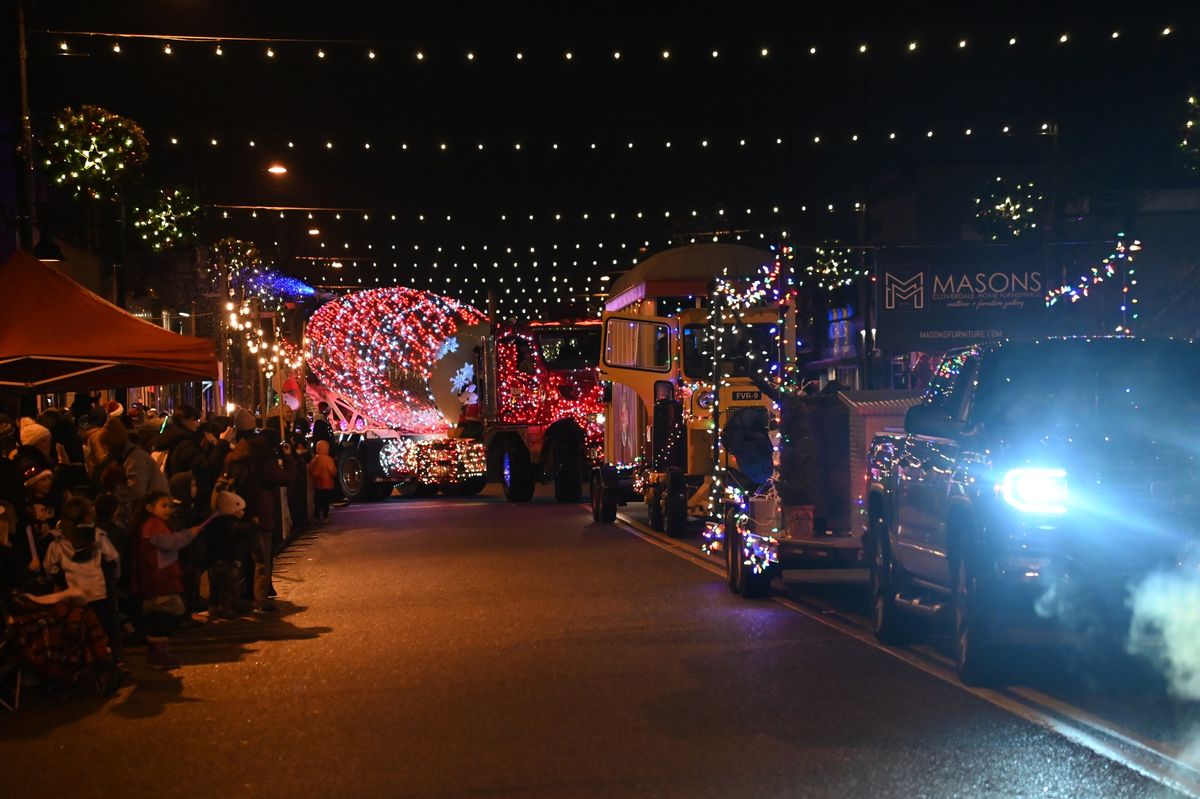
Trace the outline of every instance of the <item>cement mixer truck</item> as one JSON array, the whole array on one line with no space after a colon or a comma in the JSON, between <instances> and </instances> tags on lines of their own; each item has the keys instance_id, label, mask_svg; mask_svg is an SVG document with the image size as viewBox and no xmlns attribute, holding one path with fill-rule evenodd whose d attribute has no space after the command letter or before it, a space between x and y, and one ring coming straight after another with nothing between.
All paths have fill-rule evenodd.
<instances>
[{"instance_id":1,"label":"cement mixer truck","mask_svg":"<svg viewBox=\"0 0 1200 799\"><path fill-rule=\"evenodd\" d=\"M582 477L599 456L602 438L602 391L596 369L599 353L599 326L596 319L492 324L482 312L466 304L425 291L399 287L356 292L321 306L308 323L305 340L306 358L311 374L307 393L327 410L339 442L338 477L342 495L353 501L384 498L397 488L405 495L474 494L482 490L490 475L500 480L509 501L529 501L539 480L553 480L555 498L566 503L580 500Z\"/></svg>"}]
</instances>

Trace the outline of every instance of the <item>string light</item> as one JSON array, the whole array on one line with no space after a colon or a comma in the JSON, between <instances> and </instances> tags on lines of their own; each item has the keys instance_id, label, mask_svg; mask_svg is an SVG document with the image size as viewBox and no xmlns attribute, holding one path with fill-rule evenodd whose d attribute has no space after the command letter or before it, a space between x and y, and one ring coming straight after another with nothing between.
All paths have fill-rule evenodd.
<instances>
[{"instance_id":1,"label":"string light","mask_svg":"<svg viewBox=\"0 0 1200 799\"><path fill-rule=\"evenodd\" d=\"M79 31L45 30L38 33L55 38L55 45L60 52L66 52L72 47L68 39L144 39L163 42L162 53L172 55L173 47L194 44L210 44L216 41L215 52L221 56L223 47L231 43L264 45L266 57L272 59L286 47L315 47L316 60L325 61L333 48L357 47L370 60L376 60L377 52L370 42L311 38L248 37L225 37L221 39L172 34L146 34L114 33L110 31ZM1125 38L1120 30L1111 30L1105 33L1093 33L1081 41L1095 41L1101 37L1109 41ZM922 39L913 39L904 43L903 51L910 54L928 48L921 46ZM1177 32L1174 26L1168 25L1154 31L1160 40ZM1061 45L1076 40L1070 33L1064 32L1051 41ZM951 38L947 44L962 49L967 49L968 38ZM609 50L612 62L620 61L627 54L625 49ZM761 59L772 54L768 47L759 47L756 52ZM424 61L429 53L419 49L414 54L417 61ZM868 43L862 42L857 47L857 53L862 54L868 53ZM664 61L672 58L672 51L664 48L660 53ZM810 55L816 55L820 42L806 47ZM570 62L577 53L573 50L565 50L564 59ZM713 60L720 56L720 49L712 49L708 54ZM1008 46L1017 45L1017 37L1011 36L1006 39ZM110 51L117 55L122 52L117 41ZM473 50L467 52L467 60L473 60L479 53ZM518 50L513 52L517 61L523 60L525 54ZM924 42L937 44L937 37Z\"/></svg>"},{"instance_id":2,"label":"string light","mask_svg":"<svg viewBox=\"0 0 1200 799\"><path fill-rule=\"evenodd\" d=\"M1121 317L1121 324L1116 327L1114 332L1126 335L1132 334L1131 320L1136 321L1139 316L1137 305L1139 301L1135 294L1137 284L1136 271L1133 265L1136 253L1141 251L1142 243L1136 239L1126 245L1125 233L1119 231L1113 250L1096 265L1090 267L1089 272L1081 275L1074 284L1068 284L1049 290L1045 296L1046 307L1053 307L1060 299L1067 298L1073 304L1090 296L1090 290L1117 275L1118 264L1121 268L1122 285L1118 307Z\"/></svg>"},{"instance_id":3,"label":"string light","mask_svg":"<svg viewBox=\"0 0 1200 799\"><path fill-rule=\"evenodd\" d=\"M692 140L702 149L712 146L723 146L731 148L749 147L755 144L762 147L773 141L776 146L782 145L783 138L752 137L745 134L734 133L719 140L708 139ZM564 144L558 140L526 141L519 142L522 147L513 149L556 152L562 148L581 150L585 149L596 150L600 147L596 141L589 142L585 148L582 142ZM1041 122L1015 129L1012 125L1004 125L991 129L1007 136L1023 135L1040 136L1058 128L1052 122ZM862 140L862 134L846 132L835 136L813 135L808 138L813 145L830 140L849 144ZM310 139L306 143L302 142L300 147L315 147L327 151L335 150L336 138ZM425 139L425 146L446 151L449 145L449 141L430 138ZM399 143L399 151L419 153L421 148L415 145L411 148L406 140ZM363 147L387 158L390 148ZM171 136L172 142L187 141L189 137L183 136L177 131ZM628 151L631 139L612 140L613 146L620 142ZM255 136L250 142L269 142L270 136ZM493 150L500 153L506 145L495 141ZM680 142L676 139L669 139L664 146L673 147ZM470 143L470 148L481 149L480 144L477 140ZM297 148L295 140L288 140L287 147ZM889 134L885 141L896 141L897 135ZM928 137L929 128L919 128L920 132ZM191 141L200 137L197 131L192 131ZM356 141L345 141L346 145L357 145ZM646 146L634 139L634 146ZM208 136L210 143L216 140L216 136ZM918 130L912 130L914 138Z\"/></svg>"},{"instance_id":4,"label":"string light","mask_svg":"<svg viewBox=\"0 0 1200 799\"><path fill-rule=\"evenodd\" d=\"M1183 134L1178 145L1186 169L1196 172L1200 172L1200 140L1196 137L1200 131L1200 103L1195 95L1187 98L1186 116L1183 126Z\"/></svg>"}]
</instances>

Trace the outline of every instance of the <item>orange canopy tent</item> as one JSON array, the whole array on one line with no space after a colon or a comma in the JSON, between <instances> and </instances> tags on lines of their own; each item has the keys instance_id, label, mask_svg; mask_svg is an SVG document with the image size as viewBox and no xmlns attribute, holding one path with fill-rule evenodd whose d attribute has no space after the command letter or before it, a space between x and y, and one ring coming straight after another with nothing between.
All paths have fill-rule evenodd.
<instances>
[{"instance_id":1,"label":"orange canopy tent","mask_svg":"<svg viewBox=\"0 0 1200 799\"><path fill-rule=\"evenodd\" d=\"M212 378L218 373L213 341L179 335L140 319L106 301L25 251L17 251L0 269L0 391L15 388L43 391L83 390L166 384Z\"/></svg>"}]
</instances>

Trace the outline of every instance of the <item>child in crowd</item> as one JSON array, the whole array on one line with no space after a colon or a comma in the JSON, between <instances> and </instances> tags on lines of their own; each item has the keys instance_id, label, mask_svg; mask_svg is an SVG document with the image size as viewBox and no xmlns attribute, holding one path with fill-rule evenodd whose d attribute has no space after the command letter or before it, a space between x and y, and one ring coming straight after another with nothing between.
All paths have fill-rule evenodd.
<instances>
[{"instance_id":1,"label":"child in crowd","mask_svg":"<svg viewBox=\"0 0 1200 799\"><path fill-rule=\"evenodd\" d=\"M337 467L329 453L329 441L319 440L316 444L314 457L307 467L314 490L314 514L315 520L320 522L327 521L331 502L333 498L334 478L337 472Z\"/></svg>"},{"instance_id":2,"label":"child in crowd","mask_svg":"<svg viewBox=\"0 0 1200 799\"><path fill-rule=\"evenodd\" d=\"M56 510L58 504L52 494L52 471L39 467L32 467L26 471L24 478L26 497L25 513L22 521L29 535L33 557L31 568L34 572L41 573L46 552L54 536L57 519Z\"/></svg>"},{"instance_id":3,"label":"child in crowd","mask_svg":"<svg viewBox=\"0 0 1200 799\"><path fill-rule=\"evenodd\" d=\"M93 509L96 527L104 533L119 554L119 563L116 569L106 570L109 596L113 598L113 603L122 627L122 631L126 637L135 635L136 631L134 623L139 615L130 601L129 576L132 570L130 536L128 530L117 518L121 510L120 502L111 494L104 493L96 498Z\"/></svg>"},{"instance_id":4,"label":"child in crowd","mask_svg":"<svg viewBox=\"0 0 1200 799\"><path fill-rule=\"evenodd\" d=\"M142 612L146 627L148 652L147 661L150 668L171 669L181 665L170 653L168 637L186 610L182 596L183 590L182 572L179 561L179 551L189 544L199 532L199 526L172 532L167 522L174 509L174 501L169 493L154 490L140 502L131 524L134 535L132 563L133 567L132 584L134 595L142 600Z\"/></svg>"},{"instance_id":5,"label":"child in crowd","mask_svg":"<svg viewBox=\"0 0 1200 799\"><path fill-rule=\"evenodd\" d=\"M44 565L46 573L62 586L78 589L83 592L90 607L96 614L109 639L109 643L114 659L119 666L122 662L121 627L109 589L106 569L112 569L115 577L119 569L119 555L103 531L95 528L92 503L84 498L74 497L64 500L59 523L60 535L56 536L47 549Z\"/></svg>"},{"instance_id":6,"label":"child in crowd","mask_svg":"<svg viewBox=\"0 0 1200 799\"><path fill-rule=\"evenodd\" d=\"M216 495L216 516L205 527L205 534L209 543L209 610L210 618L236 618L240 613L249 611L253 606L242 599L241 580L241 563L247 556L255 530L254 525L244 519L246 503L239 495L224 490Z\"/></svg>"}]
</instances>

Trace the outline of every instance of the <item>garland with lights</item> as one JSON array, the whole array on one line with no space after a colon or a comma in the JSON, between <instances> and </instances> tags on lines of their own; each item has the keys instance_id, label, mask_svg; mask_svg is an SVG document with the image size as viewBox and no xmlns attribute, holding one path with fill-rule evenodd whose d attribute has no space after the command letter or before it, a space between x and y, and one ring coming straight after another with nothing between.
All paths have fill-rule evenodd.
<instances>
[{"instance_id":1,"label":"garland with lights","mask_svg":"<svg viewBox=\"0 0 1200 799\"><path fill-rule=\"evenodd\" d=\"M1121 313L1122 321L1113 331L1119 334L1132 334L1131 321L1139 319L1138 298L1133 294L1137 285L1136 271L1133 265L1136 253L1142 251L1142 243L1137 238L1126 244L1125 233L1119 232L1113 250L1096 265L1090 267L1089 272L1082 275L1073 283L1050 289L1045 296L1046 307L1051 307L1064 298L1074 303L1089 297L1090 289L1116 277L1119 265L1121 269L1122 285L1118 309Z\"/></svg>"},{"instance_id":2,"label":"garland with lights","mask_svg":"<svg viewBox=\"0 0 1200 799\"><path fill-rule=\"evenodd\" d=\"M305 343L305 357L313 373L321 382L349 398L362 412L395 430L412 434L445 433L457 420L447 420L438 405L430 379L436 363L459 345L454 336L460 329L483 323L487 318L472 306L428 292L401 287L360 291L322 305L308 322Z\"/></svg>"},{"instance_id":3,"label":"garland with lights","mask_svg":"<svg viewBox=\"0 0 1200 799\"><path fill-rule=\"evenodd\" d=\"M148 144L140 125L98 106L84 105L77 111L68 106L54 115L54 133L44 138L42 144L48 155L44 163L54 183L70 190L74 196L117 201L122 180L139 169L148 160Z\"/></svg>"},{"instance_id":4,"label":"garland with lights","mask_svg":"<svg viewBox=\"0 0 1200 799\"><path fill-rule=\"evenodd\" d=\"M790 247L773 247L774 263L762 267L760 276L751 280L717 279L710 301L707 336L712 345L710 383L713 396L712 416L715 421L722 418L721 390L730 386L730 375L719 370L727 360L724 352L727 335L750 325L745 316L750 309L774 308L778 311L771 330L774 352L742 353L754 366L753 382L780 388L784 380L782 355L788 344L783 310L796 285L790 263L795 258ZM716 548L716 542L730 546L725 533L726 515L718 512L718 502L734 508L731 520L744 535L743 560L757 574L770 567L773 548L769 545L773 540L769 534L759 535L752 529L753 523L748 511L749 492L727 475L728 469L722 465L722 454L725 450L722 437L717 435L714 465L713 486L709 496L710 519L706 526L706 550ZM773 491L773 480L761 489ZM778 404L773 402L773 412L778 413ZM724 429L718 422L715 429Z\"/></svg>"},{"instance_id":5,"label":"garland with lights","mask_svg":"<svg viewBox=\"0 0 1200 799\"><path fill-rule=\"evenodd\" d=\"M1045 199L1032 181L1020 182L1014 184L999 175L988 184L986 196L975 198L976 217L984 233L993 241L1014 239L1035 229L1042 214Z\"/></svg>"},{"instance_id":6,"label":"garland with lights","mask_svg":"<svg viewBox=\"0 0 1200 799\"><path fill-rule=\"evenodd\" d=\"M189 245L195 241L199 220L200 206L185 188L159 190L147 205L135 207L133 214L133 226L140 234L141 239L155 252L169 251L176 247Z\"/></svg>"}]
</instances>

